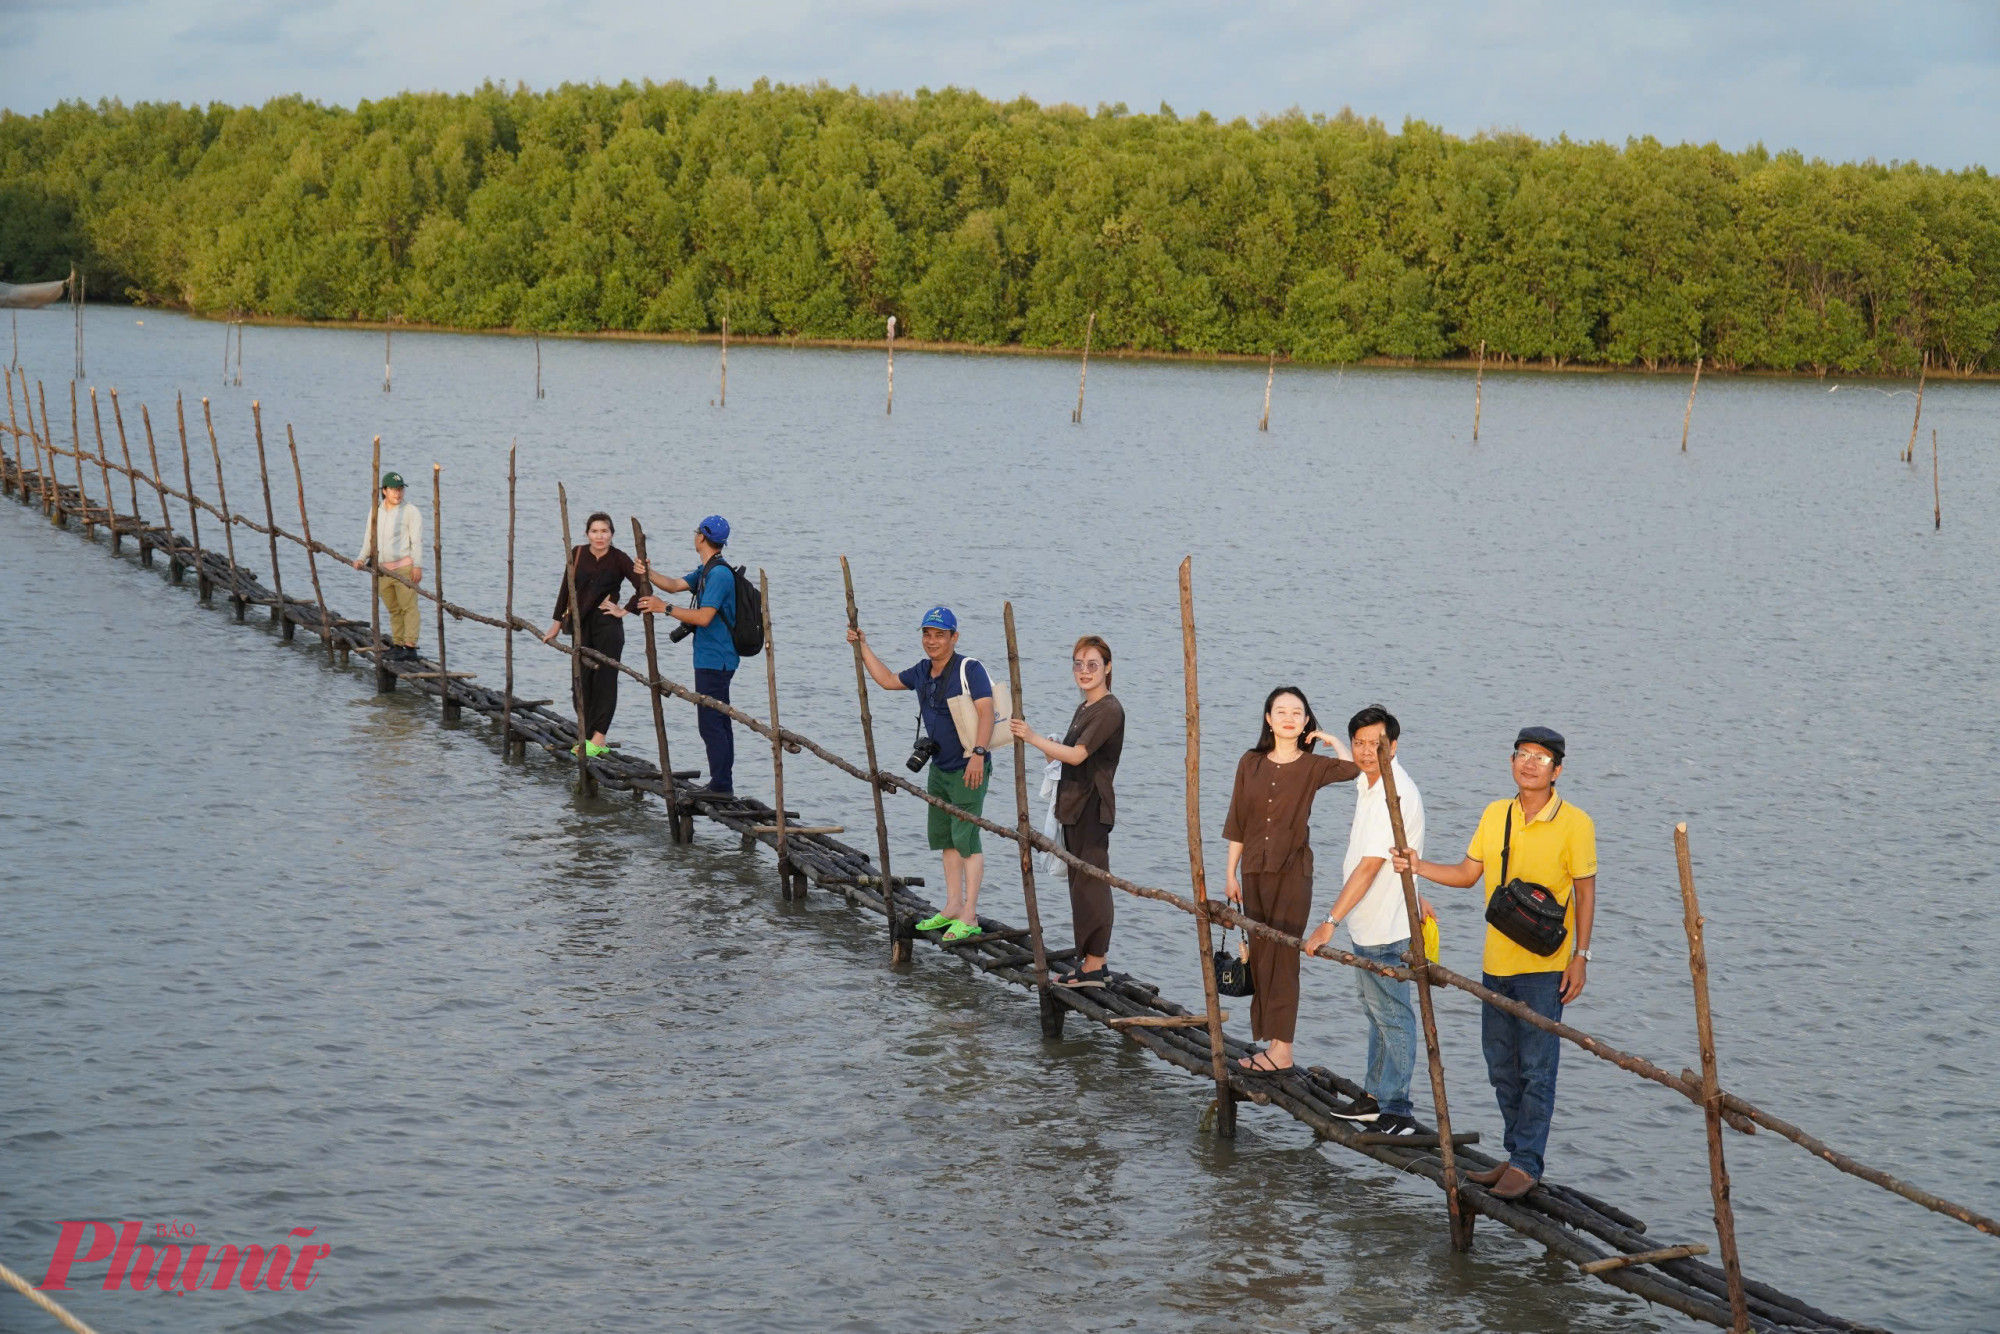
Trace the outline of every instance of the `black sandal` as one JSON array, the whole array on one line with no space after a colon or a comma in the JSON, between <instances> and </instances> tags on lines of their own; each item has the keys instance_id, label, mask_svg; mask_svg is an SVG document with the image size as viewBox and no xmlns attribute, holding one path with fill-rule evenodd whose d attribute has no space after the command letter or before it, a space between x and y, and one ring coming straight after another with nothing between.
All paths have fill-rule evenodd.
<instances>
[{"instance_id":1,"label":"black sandal","mask_svg":"<svg viewBox=\"0 0 2000 1334\"><path fill-rule=\"evenodd\" d=\"M1057 980L1059 985L1077 989L1088 988L1105 988L1109 979L1109 969L1108 967L1087 971L1077 970L1069 972Z\"/></svg>"}]
</instances>

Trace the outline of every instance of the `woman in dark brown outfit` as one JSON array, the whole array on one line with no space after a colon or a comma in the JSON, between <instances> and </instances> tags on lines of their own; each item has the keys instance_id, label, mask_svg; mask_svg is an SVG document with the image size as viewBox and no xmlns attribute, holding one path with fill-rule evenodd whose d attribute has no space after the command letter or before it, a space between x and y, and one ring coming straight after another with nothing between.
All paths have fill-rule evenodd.
<instances>
[{"instance_id":1,"label":"woman in dark brown outfit","mask_svg":"<svg viewBox=\"0 0 2000 1334\"><path fill-rule=\"evenodd\" d=\"M638 593L622 607L616 600L624 582L631 581L643 595L647 590L644 567L612 545L613 527L608 513L592 513L586 524L587 544L575 548L575 572L583 645L613 659L621 659L624 645L623 618L636 608ZM582 669L582 709L585 752L593 757L606 753L605 740L617 707L618 668L587 662ZM543 639L551 643L562 630L569 615L569 579L567 570L555 602L554 619Z\"/></svg>"},{"instance_id":2,"label":"woman in dark brown outfit","mask_svg":"<svg viewBox=\"0 0 2000 1334\"><path fill-rule=\"evenodd\" d=\"M1090 865L1108 871L1108 844L1115 817L1114 780L1122 749L1125 720L1121 703L1110 692L1111 652L1103 639L1087 634L1073 648L1072 670L1083 698L1060 744L1036 733L1019 719L1011 721L1012 734L1063 765L1054 805L1066 850ZM1078 961L1055 981L1072 987L1101 988L1108 979L1107 955L1114 919L1113 893L1107 881L1069 865L1068 874Z\"/></svg>"},{"instance_id":3,"label":"woman in dark brown outfit","mask_svg":"<svg viewBox=\"0 0 2000 1334\"><path fill-rule=\"evenodd\" d=\"M1360 774L1339 739L1320 731L1302 690L1281 686L1267 698L1260 742L1240 760L1223 835L1228 843L1226 893L1251 919L1297 937L1304 934L1311 908L1313 860L1308 825L1317 791L1328 784L1353 780ZM1238 1062L1243 1069L1268 1073L1290 1069L1299 1000L1299 952L1257 938L1248 944L1253 985L1252 1037L1269 1042L1268 1048ZM1341 759L1310 753L1316 741L1324 741Z\"/></svg>"}]
</instances>

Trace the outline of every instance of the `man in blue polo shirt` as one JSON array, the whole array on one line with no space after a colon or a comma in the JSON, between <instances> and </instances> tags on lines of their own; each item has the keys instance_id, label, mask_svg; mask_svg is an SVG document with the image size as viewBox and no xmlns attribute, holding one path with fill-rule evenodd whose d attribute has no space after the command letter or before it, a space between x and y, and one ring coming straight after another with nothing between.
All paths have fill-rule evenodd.
<instances>
[{"instance_id":1,"label":"man in blue polo shirt","mask_svg":"<svg viewBox=\"0 0 2000 1334\"><path fill-rule=\"evenodd\" d=\"M670 606L657 596L640 599L639 609L669 616L693 629L694 684L696 691L728 704L732 677L741 662L732 638L737 606L734 574L721 556L730 534L730 524L720 515L711 515L699 523L693 541L702 564L680 579L648 571L652 584L669 592L693 591L696 605L689 607ZM698 728L707 752L709 772L707 791L719 795L733 795L734 728L727 716L710 708L698 709Z\"/></svg>"},{"instance_id":2,"label":"man in blue polo shirt","mask_svg":"<svg viewBox=\"0 0 2000 1334\"><path fill-rule=\"evenodd\" d=\"M924 659L899 674L882 664L858 628L847 631L848 641L859 644L868 673L881 689L916 691L924 733L935 748L929 763L928 793L974 816L982 814L995 713L992 683L981 663L956 653L958 634L955 614L946 606L931 607L920 622ZM977 825L931 805L928 824L929 846L941 852L947 890L945 909L915 926L919 931L944 930L944 941L953 942L979 935L977 900L983 878L983 847ZM951 704L969 695L973 703L970 754L963 741Z\"/></svg>"}]
</instances>

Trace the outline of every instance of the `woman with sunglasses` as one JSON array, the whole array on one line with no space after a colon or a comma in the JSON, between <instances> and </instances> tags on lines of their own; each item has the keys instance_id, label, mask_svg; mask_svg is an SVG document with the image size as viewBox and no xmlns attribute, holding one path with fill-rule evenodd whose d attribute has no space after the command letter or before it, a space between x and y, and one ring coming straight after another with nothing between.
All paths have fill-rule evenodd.
<instances>
[{"instance_id":1,"label":"woman with sunglasses","mask_svg":"<svg viewBox=\"0 0 2000 1334\"><path fill-rule=\"evenodd\" d=\"M1361 773L1339 738L1321 732L1303 691L1282 685L1267 696L1260 739L1239 763L1223 834L1228 843L1226 894L1249 918L1291 935L1303 936L1310 915L1313 865L1309 824L1316 792L1329 784L1354 780ZM1246 1072L1270 1074L1290 1071L1299 1000L1300 953L1256 938L1248 945L1254 990L1251 1011L1253 1037L1269 1046L1237 1062ZM1323 740L1338 758L1311 753L1313 745Z\"/></svg>"},{"instance_id":2,"label":"woman with sunglasses","mask_svg":"<svg viewBox=\"0 0 2000 1334\"><path fill-rule=\"evenodd\" d=\"M1054 805L1064 847L1074 856L1100 870L1109 870L1109 838L1115 817L1114 779L1122 750L1125 718L1121 703L1110 692L1112 651L1101 637L1086 634L1073 647L1072 668L1082 698L1061 743L1037 733L1017 718L1010 723L1013 736L1063 764ZM1107 956L1114 920L1113 890L1105 880L1071 865L1068 872L1077 957L1055 981L1070 987L1102 988L1109 978Z\"/></svg>"},{"instance_id":3,"label":"woman with sunglasses","mask_svg":"<svg viewBox=\"0 0 2000 1334\"><path fill-rule=\"evenodd\" d=\"M586 523L587 543L573 549L574 573L581 624L581 645L615 661L621 659L624 646L623 617L638 609L639 596L646 592L646 567L613 545L614 527L607 512L591 513ZM605 740L617 708L619 671L615 666L588 662L581 668L583 737L579 743L588 757L597 758L610 752ZM570 572L566 569L557 597L551 625L542 639L553 643L570 617ZM616 600L627 580L640 591L622 606Z\"/></svg>"}]
</instances>

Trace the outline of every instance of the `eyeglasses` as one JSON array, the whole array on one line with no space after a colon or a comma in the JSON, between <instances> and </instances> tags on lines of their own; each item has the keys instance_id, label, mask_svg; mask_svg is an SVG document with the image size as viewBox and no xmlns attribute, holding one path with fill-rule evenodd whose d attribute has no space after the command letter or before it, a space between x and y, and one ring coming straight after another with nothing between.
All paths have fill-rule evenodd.
<instances>
[{"instance_id":1,"label":"eyeglasses","mask_svg":"<svg viewBox=\"0 0 2000 1334\"><path fill-rule=\"evenodd\" d=\"M1555 758L1543 752L1520 749L1515 749L1512 753L1512 758L1514 762L1527 764L1531 767L1540 768L1552 767L1556 762Z\"/></svg>"},{"instance_id":2,"label":"eyeglasses","mask_svg":"<svg viewBox=\"0 0 2000 1334\"><path fill-rule=\"evenodd\" d=\"M1094 659L1072 659L1073 670L1078 673L1104 670L1104 664Z\"/></svg>"}]
</instances>

